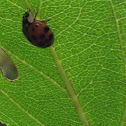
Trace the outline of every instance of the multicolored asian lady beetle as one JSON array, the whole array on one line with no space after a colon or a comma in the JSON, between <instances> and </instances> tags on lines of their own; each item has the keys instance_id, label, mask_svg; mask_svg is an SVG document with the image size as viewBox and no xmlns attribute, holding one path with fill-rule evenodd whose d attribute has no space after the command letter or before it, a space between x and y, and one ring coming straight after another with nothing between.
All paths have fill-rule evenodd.
<instances>
[{"instance_id":1,"label":"multicolored asian lady beetle","mask_svg":"<svg viewBox=\"0 0 126 126\"><path fill-rule=\"evenodd\" d=\"M31 16L30 15L28 11L26 12L25 13L23 17L23 28L22 30L27 39L34 45L40 47L44 48L48 47L52 45L54 41L54 35L50 28L46 25L46 22L48 21L44 21L36 20L36 18L37 12L34 18Z\"/></svg>"}]
</instances>

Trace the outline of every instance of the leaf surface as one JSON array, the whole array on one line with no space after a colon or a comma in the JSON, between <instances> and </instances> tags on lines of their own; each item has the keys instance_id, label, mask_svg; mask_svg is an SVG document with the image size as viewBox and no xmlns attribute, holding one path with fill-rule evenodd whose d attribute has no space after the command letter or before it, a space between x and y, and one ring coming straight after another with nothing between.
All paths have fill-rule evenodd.
<instances>
[{"instance_id":1,"label":"leaf surface","mask_svg":"<svg viewBox=\"0 0 126 126\"><path fill-rule=\"evenodd\" d=\"M125 50L126 30L125 26L126 18L126 4L125 0L73 0L27 0L0 0L0 47L4 49L16 65L20 79L12 83L7 81L0 73L0 121L10 126L123 126L125 122L126 109L125 105L126 61ZM42 20L51 19L48 23L49 27L51 28L55 36L55 41L52 47L46 49L38 48L30 44L22 33L22 17L27 9L31 9L32 14L38 11L38 19Z\"/></svg>"}]
</instances>

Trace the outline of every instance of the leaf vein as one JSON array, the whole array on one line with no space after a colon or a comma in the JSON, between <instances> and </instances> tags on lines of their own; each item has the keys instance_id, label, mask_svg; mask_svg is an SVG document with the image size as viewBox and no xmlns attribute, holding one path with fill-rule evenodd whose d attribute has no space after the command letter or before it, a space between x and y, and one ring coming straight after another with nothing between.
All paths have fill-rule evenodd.
<instances>
[{"instance_id":1,"label":"leaf vein","mask_svg":"<svg viewBox=\"0 0 126 126\"><path fill-rule=\"evenodd\" d=\"M45 74L34 67L23 60L13 54L9 51L8 51L3 47L1 46L7 53L13 56L19 61L32 69L41 75L48 80L61 89L64 93L68 95L68 93L64 88L59 85L61 84L59 84L54 80Z\"/></svg>"},{"instance_id":2,"label":"leaf vein","mask_svg":"<svg viewBox=\"0 0 126 126\"><path fill-rule=\"evenodd\" d=\"M112 9L115 20L116 25L117 29L118 37L120 42L120 46L122 53L124 65L125 71L125 79L126 77L126 57L125 59L126 56L124 48L125 50L124 45L124 44L122 40L121 31L119 24L119 20L118 20L115 8L113 2L113 0L110 0L110 2ZM120 126L123 126L125 122L126 118L126 99L125 101L124 112L122 118L121 123L120 121Z\"/></svg>"},{"instance_id":3,"label":"leaf vein","mask_svg":"<svg viewBox=\"0 0 126 126\"><path fill-rule=\"evenodd\" d=\"M19 8L23 10L25 10L25 9L15 3L11 2L13 1L7 0L6 1Z\"/></svg>"},{"instance_id":4,"label":"leaf vein","mask_svg":"<svg viewBox=\"0 0 126 126\"><path fill-rule=\"evenodd\" d=\"M7 97L8 99L9 97L9 100L13 103L22 111L35 121L42 126L45 126L43 123L38 120L33 116L25 110L15 101L5 92L2 90L1 89L1 93Z\"/></svg>"},{"instance_id":5,"label":"leaf vein","mask_svg":"<svg viewBox=\"0 0 126 126\"><path fill-rule=\"evenodd\" d=\"M67 89L67 90L72 101L75 106L79 116L81 120L83 125L85 126L89 126L87 119L86 119L84 111L83 111L78 99L76 94L75 93L75 92L70 82L68 77L67 76L65 69L64 69L60 60L55 50L54 46L51 46L50 49L51 52L57 65L57 67L58 67L64 81L66 85Z\"/></svg>"},{"instance_id":6,"label":"leaf vein","mask_svg":"<svg viewBox=\"0 0 126 126\"><path fill-rule=\"evenodd\" d=\"M19 126L14 120L6 115L0 111L0 115L3 115L10 120L17 126ZM6 124L8 123L3 122Z\"/></svg>"}]
</instances>

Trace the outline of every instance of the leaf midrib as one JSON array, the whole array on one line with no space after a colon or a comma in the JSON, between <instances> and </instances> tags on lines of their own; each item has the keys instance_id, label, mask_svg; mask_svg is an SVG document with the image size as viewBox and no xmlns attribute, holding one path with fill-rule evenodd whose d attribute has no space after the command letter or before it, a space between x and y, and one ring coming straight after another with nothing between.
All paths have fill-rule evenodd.
<instances>
[{"instance_id":1,"label":"leaf midrib","mask_svg":"<svg viewBox=\"0 0 126 126\"><path fill-rule=\"evenodd\" d=\"M49 48L53 56L58 68L65 83L67 88L68 93L72 101L76 108L82 123L84 126L89 126L88 122L85 115L84 111L83 111L78 99L70 82L67 76L65 69L64 69L60 60L57 54L53 45ZM27 0L24 0L26 4L29 9L33 9L32 8L28 2ZM79 17L83 8L83 7L80 9L80 12L77 18L76 19L72 24L74 24ZM40 0L40 6L42 6L42 0ZM84 6L86 4L82 5ZM34 11L32 10L31 10L32 12Z\"/></svg>"},{"instance_id":2,"label":"leaf midrib","mask_svg":"<svg viewBox=\"0 0 126 126\"><path fill-rule=\"evenodd\" d=\"M13 55L17 59L34 70L43 76L47 79L49 80L59 87L61 89L70 97L73 102L73 103L75 106L77 111L84 126L89 126L87 119L86 119L84 111L83 111L78 99L70 82L68 77L67 76L65 69L64 69L60 60L56 52L54 47L52 46L51 45L50 50L54 58L59 70L64 81L66 85L67 89L67 91L51 78L46 75L40 71L35 68L31 65L20 59L20 58L16 56L11 53L12 56ZM32 15L34 12L31 7L27 0L24 0L24 1L26 5L31 11ZM10 98L10 100L18 106L20 106L14 101L12 101L14 100ZM74 24L78 19L80 15L78 15L77 19L71 24ZM3 91L1 92L9 98L9 96ZM42 4L41 5L42 1L43 0L40 0L40 7ZM6 52L10 53L11 52L9 52L5 49ZM79 14L81 13L81 10L83 7L80 9L80 13ZM42 123L38 121L37 121L35 122ZM7 1L11 2L8 0L7 0ZM13 5L15 5L14 2ZM22 107L21 109L23 109ZM34 120L36 120L35 118ZM28 114L29 116L29 113Z\"/></svg>"},{"instance_id":3,"label":"leaf midrib","mask_svg":"<svg viewBox=\"0 0 126 126\"><path fill-rule=\"evenodd\" d=\"M117 29L118 37L120 42L120 46L122 53L122 54L123 59L124 65L125 72L124 70L125 74L125 79L126 77L126 57L125 59L126 56L124 48L124 44L122 40L121 32L119 24L119 18L118 20L116 12L113 2L113 0L110 0L110 2L112 9L115 20L116 25ZM120 126L123 126L126 120L126 100L125 98L124 111L121 122L120 121ZM125 86L125 85L124 84L124 86ZM125 88L126 90L126 87Z\"/></svg>"},{"instance_id":4,"label":"leaf midrib","mask_svg":"<svg viewBox=\"0 0 126 126\"><path fill-rule=\"evenodd\" d=\"M75 93L73 88L68 78L65 70L62 65L61 61L60 61L58 56L56 52L54 47L52 46L51 45L50 50L52 54L59 69L62 77L66 85L67 89L67 90L72 101L75 106L80 118L82 122L83 126L89 126L89 125L84 112L83 111L78 99L76 94Z\"/></svg>"},{"instance_id":5,"label":"leaf midrib","mask_svg":"<svg viewBox=\"0 0 126 126\"><path fill-rule=\"evenodd\" d=\"M62 87L61 87L59 83L58 83L50 77L42 72L43 71L40 71L30 64L20 58L9 51L4 48L4 47L0 45L0 47L6 51L8 55L9 54L12 55L14 57L19 61L25 65L32 69L42 76L48 80L61 89L64 93L68 95L68 92Z\"/></svg>"}]
</instances>

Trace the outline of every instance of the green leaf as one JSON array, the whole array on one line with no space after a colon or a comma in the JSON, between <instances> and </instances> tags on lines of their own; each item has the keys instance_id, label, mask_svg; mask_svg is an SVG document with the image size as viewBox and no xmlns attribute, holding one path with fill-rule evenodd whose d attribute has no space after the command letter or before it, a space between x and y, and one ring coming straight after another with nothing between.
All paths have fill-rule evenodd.
<instances>
[{"instance_id":1,"label":"green leaf","mask_svg":"<svg viewBox=\"0 0 126 126\"><path fill-rule=\"evenodd\" d=\"M27 0L0 0L0 47L4 49L16 65L20 78L12 83L3 78L2 73L0 75L0 122L1 122L10 126L124 126L126 122L126 107L125 103L126 87L126 54L125 50L126 32L126 4L125 0ZM22 15L30 8L32 14L38 11L38 19L43 20L52 19L47 23L52 30L55 36L55 43L49 48L44 49L42 48L38 48L30 44L23 34L22 31Z\"/></svg>"}]
</instances>

